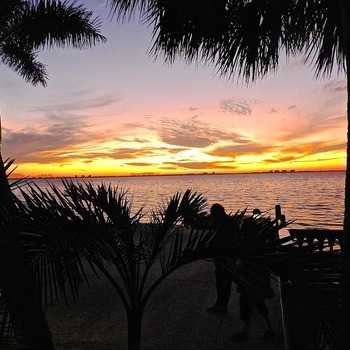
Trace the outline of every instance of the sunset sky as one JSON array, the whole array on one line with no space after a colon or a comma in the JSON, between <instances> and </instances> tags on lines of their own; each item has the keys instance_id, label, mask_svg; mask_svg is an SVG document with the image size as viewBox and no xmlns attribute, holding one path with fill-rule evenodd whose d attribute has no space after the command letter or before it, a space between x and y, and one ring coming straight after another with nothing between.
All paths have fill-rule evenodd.
<instances>
[{"instance_id":1,"label":"sunset sky","mask_svg":"<svg viewBox=\"0 0 350 350\"><path fill-rule=\"evenodd\" d=\"M346 83L344 74L321 80L314 80L314 71L299 59L291 59L289 64L282 58L278 72L250 86L235 80L230 81L217 75L212 67L188 65L180 61L171 66L164 64L161 58L156 60L148 55L151 38L151 29L135 21L123 24L110 20L103 0L81 1L103 20L102 32L109 41L87 50L57 49L44 51L38 55L46 65L50 76L47 87L33 87L6 66L0 64L0 102L3 138L3 158L16 158L16 176L77 176L180 173L268 171L273 170L339 170L345 168L346 126Z\"/></svg>"}]
</instances>

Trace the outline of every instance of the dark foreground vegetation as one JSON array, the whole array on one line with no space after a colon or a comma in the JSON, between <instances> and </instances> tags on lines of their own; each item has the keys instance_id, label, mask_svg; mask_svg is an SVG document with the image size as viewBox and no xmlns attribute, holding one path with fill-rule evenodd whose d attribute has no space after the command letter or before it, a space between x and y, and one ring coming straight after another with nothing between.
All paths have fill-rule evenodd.
<instances>
[{"instance_id":1,"label":"dark foreground vegetation","mask_svg":"<svg viewBox=\"0 0 350 350\"><path fill-rule=\"evenodd\" d=\"M326 344L331 348L338 349L340 339L338 330L347 322L347 316L342 313L342 293L348 293L348 284L342 272L343 266L340 254L336 252L319 251L319 247L311 245L300 248L290 237L276 240L276 233L279 218L265 218L248 227L240 225L246 211L239 211L232 215L232 240L223 246L219 229L208 226L205 216L206 202L202 195L189 190L174 195L145 217L141 207L134 211L126 190L102 184L95 186L90 183L76 183L64 181L64 190L60 190L54 186L44 191L34 185L27 184L26 189L21 191L24 200L20 202L11 190L8 197L12 204L1 208L0 217L1 221L0 234L1 344L2 348L55 349L46 315L45 306L58 299L79 298L79 287L90 270L107 279L124 305L128 327L128 349L140 349L142 319L147 303L160 283L179 268L196 260L224 256L233 261L238 258L254 266L258 264L278 278L284 294L293 304L293 309L302 309L302 316L297 323L307 325L307 338L300 339L307 349L317 349ZM9 169L12 162L5 164L5 169ZM140 225L141 217L146 223ZM152 270L152 279L148 278Z\"/></svg>"}]
</instances>

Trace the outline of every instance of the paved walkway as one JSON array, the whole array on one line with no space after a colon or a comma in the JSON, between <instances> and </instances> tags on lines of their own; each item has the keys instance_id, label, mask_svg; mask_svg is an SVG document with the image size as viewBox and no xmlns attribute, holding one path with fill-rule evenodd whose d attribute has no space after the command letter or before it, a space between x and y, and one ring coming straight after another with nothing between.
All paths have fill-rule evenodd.
<instances>
[{"instance_id":1,"label":"paved walkway","mask_svg":"<svg viewBox=\"0 0 350 350\"><path fill-rule=\"evenodd\" d=\"M264 329L263 321L257 313L254 314L250 341L243 343L233 343L228 340L229 336L238 331L240 323L238 315L238 295L233 284L233 290L227 314L223 316L211 315L206 312L206 307L212 305L215 300L214 273L214 264L206 261L200 261L184 267L176 272L163 282L153 294L145 311L142 327L142 350L232 350L237 349L248 350L284 350L284 345L278 289L275 285L275 298L268 301L272 321L277 333L274 339L266 341L260 339ZM94 278L90 289L84 287L79 301L66 306L62 303L58 306L50 307L48 314L57 350L76 350L87 349L112 350L127 349L127 331L125 311L116 293L107 281Z\"/></svg>"}]
</instances>

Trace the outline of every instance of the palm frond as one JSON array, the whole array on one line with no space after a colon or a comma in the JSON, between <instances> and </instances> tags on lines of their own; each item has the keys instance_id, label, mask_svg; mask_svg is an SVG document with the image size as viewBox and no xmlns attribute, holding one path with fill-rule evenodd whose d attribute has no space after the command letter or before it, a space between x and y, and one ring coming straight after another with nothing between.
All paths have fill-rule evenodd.
<instances>
[{"instance_id":1,"label":"palm frond","mask_svg":"<svg viewBox=\"0 0 350 350\"><path fill-rule=\"evenodd\" d=\"M4 161L0 151L0 207L9 212L14 211L14 204L17 200L16 196L12 193L8 178L15 168L10 168L13 166L14 160L8 159Z\"/></svg>"},{"instance_id":2,"label":"palm frond","mask_svg":"<svg viewBox=\"0 0 350 350\"><path fill-rule=\"evenodd\" d=\"M141 17L144 15L144 11L148 11L148 7L152 6L153 0L122 0L118 1L112 0L107 0L107 4L110 5L111 10L110 12L111 16L115 16L119 22L124 20L132 18L138 11Z\"/></svg>"},{"instance_id":3,"label":"palm frond","mask_svg":"<svg viewBox=\"0 0 350 350\"><path fill-rule=\"evenodd\" d=\"M0 45L0 55L2 63L3 63L20 75L28 82L34 85L40 84L46 87L46 81L48 77L45 65L37 61L37 54L23 47L16 44L10 43L9 44L5 43L6 44Z\"/></svg>"},{"instance_id":4,"label":"palm frond","mask_svg":"<svg viewBox=\"0 0 350 350\"><path fill-rule=\"evenodd\" d=\"M189 226L203 216L203 210L206 204L206 200L202 195L187 189L183 195L179 192L169 199L167 203L160 205L158 209L152 212L150 225L145 226L145 232L142 236L142 240L145 247L151 252L150 255L158 255L168 243L172 236L177 232L181 231L181 225Z\"/></svg>"},{"instance_id":5,"label":"palm frond","mask_svg":"<svg viewBox=\"0 0 350 350\"><path fill-rule=\"evenodd\" d=\"M345 44L342 25L340 6L338 1L318 0L289 1L271 0L267 1L255 0L250 1L204 0L148 1L110 0L112 14L123 19L138 15L146 23L153 26L153 42L150 52L156 57L161 55L171 64L178 58L190 62L212 64L220 74L229 78L237 76L244 79L248 82L264 76L269 72L277 69L280 52L285 51L287 56L301 54L314 65L316 75L329 75L336 64L340 71L345 65Z\"/></svg>"},{"instance_id":6,"label":"palm frond","mask_svg":"<svg viewBox=\"0 0 350 350\"><path fill-rule=\"evenodd\" d=\"M56 0L37 0L33 1L19 0L10 1L3 0L0 5L0 61L20 75L27 81L35 85L40 84L46 86L47 74L45 65L37 60L37 50L46 48L71 46L71 47L80 49L93 46L100 42L105 42L106 38L100 33L101 23L98 18L92 18L93 14L81 5L77 5L76 1L72 2Z\"/></svg>"},{"instance_id":7,"label":"palm frond","mask_svg":"<svg viewBox=\"0 0 350 350\"><path fill-rule=\"evenodd\" d=\"M24 10L19 24L20 24L17 35L19 40L31 45L35 49L43 47L52 47L56 46L60 47L71 46L75 48L81 48L93 46L97 43L106 41L106 38L100 33L101 21L97 18L92 18L92 12L85 9L83 5L79 5L75 2L70 4L66 1L54 1L39 0L32 3L28 2Z\"/></svg>"}]
</instances>

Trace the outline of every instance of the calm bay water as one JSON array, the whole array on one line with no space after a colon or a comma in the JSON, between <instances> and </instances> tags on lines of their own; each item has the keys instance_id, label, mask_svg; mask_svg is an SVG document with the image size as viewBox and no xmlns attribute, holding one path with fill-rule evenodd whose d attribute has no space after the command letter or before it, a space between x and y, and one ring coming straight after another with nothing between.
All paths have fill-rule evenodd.
<instances>
[{"instance_id":1,"label":"calm bay water","mask_svg":"<svg viewBox=\"0 0 350 350\"><path fill-rule=\"evenodd\" d=\"M128 191L128 197L132 199L134 212L138 210L142 205L146 204L145 212L149 212L177 192L183 192L189 188L204 195L208 201L208 210L212 203L218 202L225 206L227 212L233 212L247 208L251 210L256 207L268 214L274 216L274 206L278 204L282 206L282 213L286 215L287 220L296 220L289 226L296 228L319 228L338 229L342 228L342 224L344 209L345 172L301 172L296 173L237 174L221 175L199 175L165 176L127 177L95 178L75 179L72 181L84 181L89 182L111 184ZM61 179L37 179L32 181L42 188L49 188L48 182L63 188Z\"/></svg>"}]
</instances>

